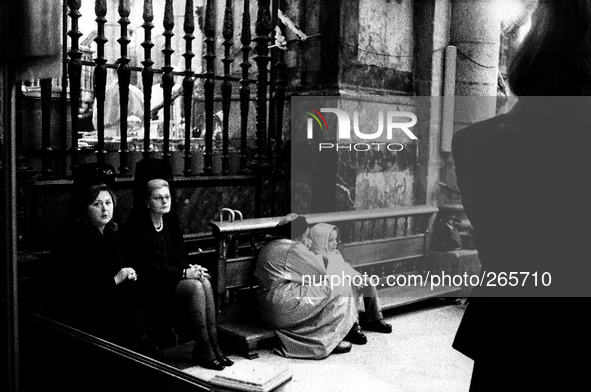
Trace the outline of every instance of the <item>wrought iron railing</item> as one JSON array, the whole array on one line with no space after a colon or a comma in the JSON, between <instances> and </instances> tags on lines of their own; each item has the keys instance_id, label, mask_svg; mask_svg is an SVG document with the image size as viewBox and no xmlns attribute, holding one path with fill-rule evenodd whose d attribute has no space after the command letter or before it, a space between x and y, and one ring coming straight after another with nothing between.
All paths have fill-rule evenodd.
<instances>
[{"instance_id":1,"label":"wrought iron railing","mask_svg":"<svg viewBox=\"0 0 591 392\"><path fill-rule=\"evenodd\" d=\"M133 11L128 0L119 0L117 10L120 33L118 39L118 58L107 58L105 25L112 21L107 20L107 6L115 1L95 0L94 5L96 28L94 35L96 50L92 59L88 54L87 46L91 37L80 43L81 0L67 0L67 54L63 63L67 70L67 83L45 80L39 82L42 102L41 179L55 178L55 159L60 159L62 168L69 162L70 171L81 163L80 124L78 114L80 102L89 89L94 97L96 135L91 146L84 145L85 150L91 149L100 166L113 161L111 151L116 150L119 176L130 176L130 151L141 151L141 156L145 158L161 152L160 158L170 161L176 146L183 161L183 176L266 172L278 165L282 142L282 126L285 101L284 58L281 48L268 48L275 34L274 25L281 25L277 17L281 0L258 0L256 6L249 0L225 0L225 6L214 0L204 0L204 19L201 33L204 38L203 60L204 72L195 72L196 57L193 52L196 10L193 0L185 0L183 36L174 37L174 6L179 1L163 0L164 14L161 25L164 29L163 64L157 68L153 56L155 35L154 0L136 1ZM70 110L70 138L61 137L62 145L68 140L68 152L55 153L51 145L51 132L67 132L63 118L60 127L51 126L50 122L61 123L50 114L51 89L59 85L67 86ZM118 136L114 141L105 135L105 103L109 69L116 71L119 96L119 113ZM141 137L130 138L128 97L132 88L131 80L141 80L143 103L143 118L139 126ZM128 48L130 42L129 25L134 13L141 11L143 22L135 35L143 31L143 52L142 67L132 64ZM163 119L157 150L151 115L154 103L152 86L160 79L163 92ZM185 123L173 125L183 127L175 135L183 134L172 143L171 105L180 94ZM179 44L173 45L174 40L184 40L184 70L173 68L172 56ZM235 42L234 15L240 14L241 24L240 48L232 48ZM222 26L216 26L216 4L224 13ZM222 42L223 58L216 58L216 42ZM172 91L176 79L182 79L180 93ZM255 122L248 114L252 102L256 111ZM203 94L196 99L197 82L203 85ZM235 147L231 147L230 132L233 124L239 131L233 129ZM197 119L204 120L203 133L199 135ZM214 154L219 162L220 169L214 171ZM198 113L197 104L204 105L204 113ZM215 104L221 101L221 111L216 113ZM220 62L222 72L216 72L216 62ZM236 162L230 165L231 148ZM88 86L90 71L92 75L92 86ZM252 60L256 65L256 72L252 72ZM251 29L253 21L255 26L253 39ZM251 97L253 86L257 95ZM203 163L196 166L195 158ZM88 161L88 150L84 159Z\"/></svg>"}]
</instances>

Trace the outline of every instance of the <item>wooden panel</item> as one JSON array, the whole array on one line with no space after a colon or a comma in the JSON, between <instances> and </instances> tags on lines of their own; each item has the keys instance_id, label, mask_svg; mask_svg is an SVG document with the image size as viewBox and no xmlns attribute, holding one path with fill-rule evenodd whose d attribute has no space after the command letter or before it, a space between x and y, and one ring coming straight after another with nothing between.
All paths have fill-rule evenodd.
<instances>
[{"instance_id":1,"label":"wooden panel","mask_svg":"<svg viewBox=\"0 0 591 392\"><path fill-rule=\"evenodd\" d=\"M425 236L424 234L408 237L358 242L343 245L343 258L353 266L388 260L394 260L418 256L422 256L424 251L424 241Z\"/></svg>"},{"instance_id":2,"label":"wooden panel","mask_svg":"<svg viewBox=\"0 0 591 392\"><path fill-rule=\"evenodd\" d=\"M389 270L393 274L402 273L408 271L423 271L419 264L422 266L422 254L417 256L402 256L395 259L388 259L372 262L356 264L354 268L359 271L366 271L373 274L372 269L380 268L383 270Z\"/></svg>"},{"instance_id":3,"label":"wooden panel","mask_svg":"<svg viewBox=\"0 0 591 392\"><path fill-rule=\"evenodd\" d=\"M226 289L257 285L256 284L256 280L254 276L254 272L256 265L256 258L251 256L249 257L244 257L228 260L226 268L227 268L226 277Z\"/></svg>"}]
</instances>

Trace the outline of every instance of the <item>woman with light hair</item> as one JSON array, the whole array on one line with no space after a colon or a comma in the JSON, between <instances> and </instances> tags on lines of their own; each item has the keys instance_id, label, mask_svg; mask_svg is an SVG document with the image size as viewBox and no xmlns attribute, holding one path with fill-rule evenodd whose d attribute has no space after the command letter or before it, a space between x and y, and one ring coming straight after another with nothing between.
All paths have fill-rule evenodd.
<instances>
[{"instance_id":1,"label":"woman with light hair","mask_svg":"<svg viewBox=\"0 0 591 392\"><path fill-rule=\"evenodd\" d=\"M160 320L171 325L177 320L184 319L188 322L195 341L192 357L194 362L206 368L220 371L234 363L221 351L217 338L215 303L207 269L195 264L188 264L183 244L182 232L177 220L171 215L172 197L168 182L162 179L152 179L145 184L143 205L129 219L125 227L126 241L129 257L137 270L145 279L144 288L151 299Z\"/></svg>"},{"instance_id":2,"label":"woman with light hair","mask_svg":"<svg viewBox=\"0 0 591 392\"><path fill-rule=\"evenodd\" d=\"M384 333L392 333L392 326L384 321L376 287L370 283L368 277L362 275L351 266L337 249L337 244L338 230L336 226L326 223L320 223L313 226L310 230L308 236L311 242L310 250L316 254L325 257L328 261L326 268L329 275L335 275L341 278L344 285L351 281L355 291L354 295L359 294L363 299L363 309L360 305L360 326L363 330ZM345 277L349 278L348 282Z\"/></svg>"}]
</instances>

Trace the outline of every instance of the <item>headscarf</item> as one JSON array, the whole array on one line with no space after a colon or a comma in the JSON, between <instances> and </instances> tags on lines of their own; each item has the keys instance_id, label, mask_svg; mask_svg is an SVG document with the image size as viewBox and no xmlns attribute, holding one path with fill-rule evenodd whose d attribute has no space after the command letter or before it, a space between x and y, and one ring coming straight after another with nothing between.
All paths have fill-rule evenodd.
<instances>
[{"instance_id":1,"label":"headscarf","mask_svg":"<svg viewBox=\"0 0 591 392\"><path fill-rule=\"evenodd\" d=\"M337 230L337 227L333 225L325 223L319 223L312 227L307 237L312 241L311 251L318 255L326 256L328 260L328 264L326 267L326 273L329 275L336 275L341 276L345 275L352 276L359 275L359 272L354 269L349 263L345 261L342 254L337 251L328 253L328 243L330 235L333 230Z\"/></svg>"},{"instance_id":2,"label":"headscarf","mask_svg":"<svg viewBox=\"0 0 591 392\"><path fill-rule=\"evenodd\" d=\"M330 235L332 231L337 229L336 226L325 223L320 223L313 226L310 230L308 237L312 242L310 250L316 254L322 255L328 253L328 243Z\"/></svg>"}]
</instances>

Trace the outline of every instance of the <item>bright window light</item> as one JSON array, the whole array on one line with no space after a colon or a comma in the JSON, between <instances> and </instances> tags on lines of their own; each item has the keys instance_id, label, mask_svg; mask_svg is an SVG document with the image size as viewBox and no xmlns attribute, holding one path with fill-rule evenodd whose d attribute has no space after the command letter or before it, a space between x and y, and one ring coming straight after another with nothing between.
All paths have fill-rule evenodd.
<instances>
[{"instance_id":1,"label":"bright window light","mask_svg":"<svg viewBox=\"0 0 591 392\"><path fill-rule=\"evenodd\" d=\"M503 24L508 25L518 20L524 11L524 6L521 0L495 0L495 6L496 12L500 19Z\"/></svg>"},{"instance_id":2,"label":"bright window light","mask_svg":"<svg viewBox=\"0 0 591 392\"><path fill-rule=\"evenodd\" d=\"M519 28L517 38L518 43L521 43L531 28L532 24L531 17L529 17L524 25Z\"/></svg>"}]
</instances>

